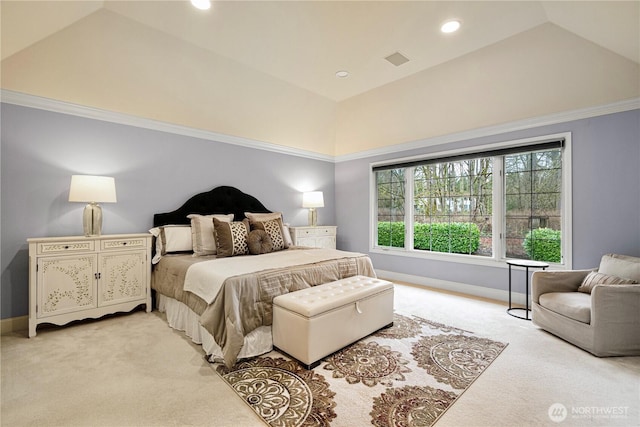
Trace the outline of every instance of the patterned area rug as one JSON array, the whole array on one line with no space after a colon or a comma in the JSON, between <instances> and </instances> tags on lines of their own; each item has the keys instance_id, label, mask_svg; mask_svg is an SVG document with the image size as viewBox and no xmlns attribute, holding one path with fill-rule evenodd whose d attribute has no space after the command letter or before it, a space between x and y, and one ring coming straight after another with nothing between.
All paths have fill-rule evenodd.
<instances>
[{"instance_id":1,"label":"patterned area rug","mask_svg":"<svg viewBox=\"0 0 640 427\"><path fill-rule=\"evenodd\" d=\"M222 364L215 368L225 381L271 426L353 426L360 425L391 426L431 426L438 419L505 348L506 344L479 337L468 331L429 321L415 316L409 317L396 314L393 327L379 331L326 358L314 370L307 370L295 361L275 351L263 356L239 362L230 371Z\"/></svg>"}]
</instances>

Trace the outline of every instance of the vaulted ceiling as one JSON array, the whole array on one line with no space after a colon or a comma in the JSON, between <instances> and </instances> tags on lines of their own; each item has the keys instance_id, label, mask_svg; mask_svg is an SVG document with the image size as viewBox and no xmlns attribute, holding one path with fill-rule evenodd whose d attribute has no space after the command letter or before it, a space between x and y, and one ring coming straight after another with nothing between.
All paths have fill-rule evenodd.
<instances>
[{"instance_id":1,"label":"vaulted ceiling","mask_svg":"<svg viewBox=\"0 0 640 427\"><path fill-rule=\"evenodd\" d=\"M640 1L467 1L214 1L212 8L206 11L196 10L188 1L9 1L1 2L3 74L6 70L9 77L3 79L3 88L28 91L38 96L38 83L16 83L21 79L11 74L32 65L30 61L69 44L72 36L63 39L61 35L67 33L94 43L85 49L103 49L100 39L107 31L119 32L121 48L124 52L143 38L153 39L167 47L166 57L174 57L177 50L181 52L178 60L200 70L219 69L222 61L235 63L237 78L255 79L255 72L323 98L334 105L420 73L424 73L541 27L555 28L609 52L634 66L640 63ZM451 17L462 21L462 28L452 35L439 32L440 24ZM205 86L196 69L181 85ZM397 67L384 59L397 52L410 60ZM218 124L218 131L241 134L242 130ZM257 134L240 135L269 141L269 130ZM173 83L155 76L150 78L159 86ZM163 55L161 48L154 45L148 55ZM335 74L339 70L349 71L349 77L339 79ZM134 85L113 70L126 88ZM105 94L106 103L94 107L115 109ZM323 101L315 101L314 108L328 110ZM40 95L57 97L54 92L43 91ZM86 29L72 33L72 28L81 28L84 23ZM146 117L164 119L153 112ZM58 45L46 41L59 37ZM82 103L81 96L68 100ZM217 66L206 62L215 57ZM74 90L66 88L71 98ZM274 143L288 143L284 138ZM42 65L54 61L48 58ZM176 77L168 73L167 79Z\"/></svg>"},{"instance_id":2,"label":"vaulted ceiling","mask_svg":"<svg viewBox=\"0 0 640 427\"><path fill-rule=\"evenodd\" d=\"M2 59L15 53L102 8L109 10L210 51L233 59L259 70L333 100L339 101L476 50L544 23L550 22L636 62L640 62L640 19L639 2L523 1L508 2L400 1L217 1L209 11L201 11L194 8L186 1L106 1L3 1ZM451 17L462 20L463 26L459 33L446 35L439 32L440 24ZM397 68L383 59L396 51L411 60ZM336 78L335 73L340 70L350 71L350 77L343 80Z\"/></svg>"}]
</instances>

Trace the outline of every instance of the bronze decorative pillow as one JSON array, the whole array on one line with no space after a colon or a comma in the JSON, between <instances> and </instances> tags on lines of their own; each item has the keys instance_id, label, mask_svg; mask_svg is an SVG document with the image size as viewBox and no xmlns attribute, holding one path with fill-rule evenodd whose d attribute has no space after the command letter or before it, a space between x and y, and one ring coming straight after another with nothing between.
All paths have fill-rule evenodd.
<instances>
[{"instance_id":1,"label":"bronze decorative pillow","mask_svg":"<svg viewBox=\"0 0 640 427\"><path fill-rule=\"evenodd\" d=\"M288 226L284 224L283 216L281 212L264 213L260 213L244 212L245 216L249 219L252 229L256 228L255 224L259 222L265 222L273 220L280 220L281 231L283 238L284 243L283 244L285 249L292 245L291 238ZM270 234L273 242L274 236ZM275 241L273 245L278 246Z\"/></svg>"},{"instance_id":2,"label":"bronze decorative pillow","mask_svg":"<svg viewBox=\"0 0 640 427\"><path fill-rule=\"evenodd\" d=\"M227 222L221 221L214 217L213 220L216 239L217 253L217 257L224 257L249 254L249 249L247 243L247 238L249 231L249 221L246 219L242 221Z\"/></svg>"},{"instance_id":3,"label":"bronze decorative pillow","mask_svg":"<svg viewBox=\"0 0 640 427\"><path fill-rule=\"evenodd\" d=\"M247 238L247 242L249 249L250 254L254 255L263 254L267 253L272 252L273 246L270 238L268 234L263 230L256 229L249 232Z\"/></svg>"},{"instance_id":4,"label":"bronze decorative pillow","mask_svg":"<svg viewBox=\"0 0 640 427\"><path fill-rule=\"evenodd\" d=\"M275 219L262 221L252 221L251 223L252 229L257 230L262 230L266 232L270 238L273 247L272 248L273 251L277 251L282 250L286 248L285 242L282 230L282 220L279 218Z\"/></svg>"},{"instance_id":5,"label":"bronze decorative pillow","mask_svg":"<svg viewBox=\"0 0 640 427\"><path fill-rule=\"evenodd\" d=\"M590 294L594 286L598 284L636 284L637 282L631 279L627 279L611 275L609 275L597 272L590 272L585 278L578 289L579 292L589 293Z\"/></svg>"}]
</instances>

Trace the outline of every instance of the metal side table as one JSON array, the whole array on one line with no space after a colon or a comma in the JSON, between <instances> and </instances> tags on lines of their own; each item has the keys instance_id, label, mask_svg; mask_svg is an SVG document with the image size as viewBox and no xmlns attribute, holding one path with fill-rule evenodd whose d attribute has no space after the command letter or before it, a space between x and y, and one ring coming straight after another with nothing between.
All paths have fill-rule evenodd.
<instances>
[{"instance_id":1,"label":"metal side table","mask_svg":"<svg viewBox=\"0 0 640 427\"><path fill-rule=\"evenodd\" d=\"M507 313L514 317L526 320L531 320L529 315L530 311L529 304L529 268L540 268L544 270L549 267L549 264L542 262L530 260L519 260L511 259L506 261L509 267L509 308L507 309ZM526 285L525 292L525 308L512 308L512 266L525 268ZM525 316L523 316L513 313L516 310L524 310Z\"/></svg>"}]
</instances>

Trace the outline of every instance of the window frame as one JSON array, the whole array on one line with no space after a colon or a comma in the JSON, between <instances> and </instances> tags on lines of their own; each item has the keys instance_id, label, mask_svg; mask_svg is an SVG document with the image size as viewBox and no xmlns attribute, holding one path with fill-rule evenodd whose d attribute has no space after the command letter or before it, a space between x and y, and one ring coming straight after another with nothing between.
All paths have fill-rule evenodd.
<instances>
[{"instance_id":1,"label":"window frame","mask_svg":"<svg viewBox=\"0 0 640 427\"><path fill-rule=\"evenodd\" d=\"M413 182L406 182L405 186L405 248L377 246L377 204L376 167L407 163L489 151L530 146L552 140L564 139L562 158L561 206L562 258L561 263L550 263L553 269L572 269L572 175L571 132L543 135L534 137L490 143L478 146L436 152L422 155L386 160L369 164L370 186L369 251L373 253L406 257L491 266L503 265L508 258L505 255L505 226L504 179L503 162L494 157L493 166L494 177L492 198L493 206L493 253L491 257L475 255L425 251L406 247L413 243Z\"/></svg>"}]
</instances>

